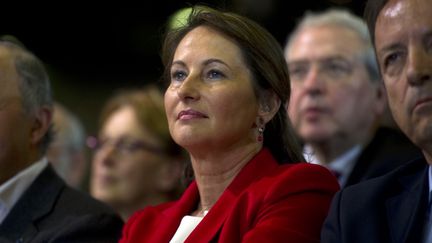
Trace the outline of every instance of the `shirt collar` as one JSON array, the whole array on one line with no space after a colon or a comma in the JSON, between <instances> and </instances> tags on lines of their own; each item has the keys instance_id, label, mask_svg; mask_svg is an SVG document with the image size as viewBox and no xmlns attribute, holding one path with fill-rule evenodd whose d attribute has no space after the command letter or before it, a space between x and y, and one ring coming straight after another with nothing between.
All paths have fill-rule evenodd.
<instances>
[{"instance_id":1,"label":"shirt collar","mask_svg":"<svg viewBox=\"0 0 432 243\"><path fill-rule=\"evenodd\" d=\"M355 165L356 161L362 150L362 145L358 144L345 152L334 160L327 164L325 164L317 159L311 147L311 146L306 145L304 149L304 154L308 162L315 164L323 165L333 171L337 171L340 175L338 180L340 185L343 186L346 182Z\"/></svg>"},{"instance_id":2,"label":"shirt collar","mask_svg":"<svg viewBox=\"0 0 432 243\"><path fill-rule=\"evenodd\" d=\"M34 163L18 173L0 186L0 224L4 219L8 213L13 207L21 196L28 188L36 178L48 164L47 158L43 157L43 158Z\"/></svg>"},{"instance_id":3,"label":"shirt collar","mask_svg":"<svg viewBox=\"0 0 432 243\"><path fill-rule=\"evenodd\" d=\"M431 196L432 192L432 167L430 164L428 167L428 174L429 190L429 203L431 202L432 198L431 199L432 195Z\"/></svg>"}]
</instances>

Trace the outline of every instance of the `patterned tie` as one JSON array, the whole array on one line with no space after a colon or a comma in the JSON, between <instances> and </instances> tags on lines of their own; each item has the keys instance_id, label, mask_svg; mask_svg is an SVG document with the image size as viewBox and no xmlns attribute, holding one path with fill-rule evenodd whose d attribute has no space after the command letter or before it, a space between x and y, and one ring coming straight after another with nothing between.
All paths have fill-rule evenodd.
<instances>
[{"instance_id":1,"label":"patterned tie","mask_svg":"<svg viewBox=\"0 0 432 243\"><path fill-rule=\"evenodd\" d=\"M341 178L342 174L342 173L336 170L330 169L332 170L330 170L333 175L339 180Z\"/></svg>"}]
</instances>

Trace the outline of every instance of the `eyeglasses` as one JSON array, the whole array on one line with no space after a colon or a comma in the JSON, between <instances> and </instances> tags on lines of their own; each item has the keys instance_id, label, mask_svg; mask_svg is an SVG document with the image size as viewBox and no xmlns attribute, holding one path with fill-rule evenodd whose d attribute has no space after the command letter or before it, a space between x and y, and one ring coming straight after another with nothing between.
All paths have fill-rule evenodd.
<instances>
[{"instance_id":1,"label":"eyeglasses","mask_svg":"<svg viewBox=\"0 0 432 243\"><path fill-rule=\"evenodd\" d=\"M146 151L157 154L164 154L166 150L161 148L150 144L141 140L124 137L117 139L103 139L99 140L94 137L89 137L87 140L87 145L96 152L107 148L108 147L113 147L116 153L123 155L130 155L140 151Z\"/></svg>"},{"instance_id":2,"label":"eyeglasses","mask_svg":"<svg viewBox=\"0 0 432 243\"><path fill-rule=\"evenodd\" d=\"M302 82L307 78L313 66L317 65L318 76L326 80L332 80L336 81L345 79L351 75L354 71L356 67L356 64L359 64L359 60L357 59L351 61L345 58L341 57L332 57L316 61L312 61L306 60L296 61L289 63L289 74L292 81Z\"/></svg>"}]
</instances>

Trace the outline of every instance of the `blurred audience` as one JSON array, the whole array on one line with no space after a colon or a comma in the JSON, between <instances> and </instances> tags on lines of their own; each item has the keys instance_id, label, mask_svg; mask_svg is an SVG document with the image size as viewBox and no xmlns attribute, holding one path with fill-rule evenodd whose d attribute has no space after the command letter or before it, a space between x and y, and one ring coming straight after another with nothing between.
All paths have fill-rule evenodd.
<instances>
[{"instance_id":1,"label":"blurred audience","mask_svg":"<svg viewBox=\"0 0 432 243\"><path fill-rule=\"evenodd\" d=\"M99 136L99 140L92 163L91 186L91 194L96 198L112 206L121 216L126 221L132 213L148 205L153 205L176 199L180 192L181 186L180 180L184 163L187 159L185 153L171 138L169 131L163 103L163 95L156 86L149 86L139 90L126 90L119 93L110 99L102 110Z\"/></svg>"},{"instance_id":2,"label":"blurred audience","mask_svg":"<svg viewBox=\"0 0 432 243\"><path fill-rule=\"evenodd\" d=\"M58 103L54 103L53 125L54 135L53 141L51 143L48 148L47 155L48 160L53 166L57 173L71 186L78 189L84 189L84 183L87 176L88 168L88 162L86 154L85 137L85 130L79 118L64 106Z\"/></svg>"},{"instance_id":3,"label":"blurred audience","mask_svg":"<svg viewBox=\"0 0 432 243\"><path fill-rule=\"evenodd\" d=\"M111 209L89 196L70 188L57 174L49 163L45 155L52 136L52 127L53 105L49 78L41 61L23 46L16 38L9 36L1 36L0 41L0 171L0 242L116 242L121 233L122 221Z\"/></svg>"},{"instance_id":4,"label":"blurred audience","mask_svg":"<svg viewBox=\"0 0 432 243\"><path fill-rule=\"evenodd\" d=\"M341 186L346 186L381 175L395 168L421 153L399 130L379 126L381 117L386 107L386 93L383 87L373 48L366 24L358 17L345 10L330 9L321 13L310 13L306 14L289 37L285 50L291 82L292 94L288 111L291 119L297 132L304 144L305 157L308 161L326 166L337 176Z\"/></svg>"}]
</instances>

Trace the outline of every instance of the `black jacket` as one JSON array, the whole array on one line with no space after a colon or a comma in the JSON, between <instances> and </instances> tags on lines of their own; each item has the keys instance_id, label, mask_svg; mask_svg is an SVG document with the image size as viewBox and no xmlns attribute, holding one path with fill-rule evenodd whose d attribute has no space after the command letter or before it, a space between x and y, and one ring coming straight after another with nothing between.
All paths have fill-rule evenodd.
<instances>
[{"instance_id":1,"label":"black jacket","mask_svg":"<svg viewBox=\"0 0 432 243\"><path fill-rule=\"evenodd\" d=\"M428 163L422 158L413 161L405 165L386 175L348 187L337 193L333 200L331 208L322 230L321 239L321 243L385 243L405 243L421 242L423 231L423 227L427 214L428 192Z\"/></svg>"},{"instance_id":2,"label":"black jacket","mask_svg":"<svg viewBox=\"0 0 432 243\"><path fill-rule=\"evenodd\" d=\"M357 160L355 165L346 182L344 187L355 184L362 181L383 175L414 159L422 156L421 150L413 144L411 142L403 133L398 130L384 127L380 127L377 131L372 139L366 147L362 151Z\"/></svg>"},{"instance_id":3,"label":"black jacket","mask_svg":"<svg viewBox=\"0 0 432 243\"><path fill-rule=\"evenodd\" d=\"M47 166L24 193L11 210L0 226L0 243L7 242L93 242L117 242L121 235L122 221L110 208L83 193L69 187L65 183L54 171L51 166Z\"/></svg>"}]
</instances>

